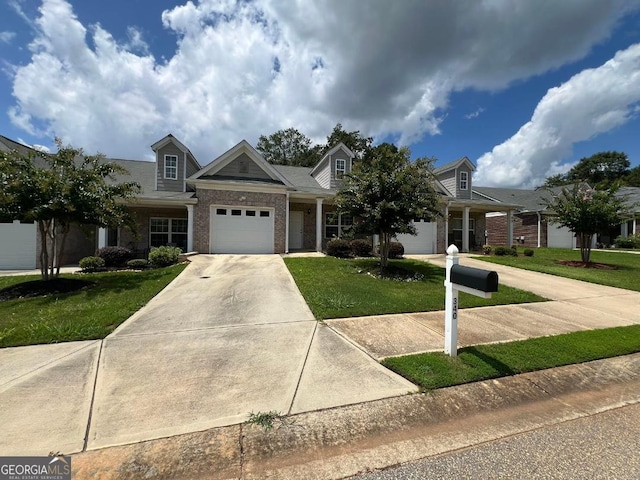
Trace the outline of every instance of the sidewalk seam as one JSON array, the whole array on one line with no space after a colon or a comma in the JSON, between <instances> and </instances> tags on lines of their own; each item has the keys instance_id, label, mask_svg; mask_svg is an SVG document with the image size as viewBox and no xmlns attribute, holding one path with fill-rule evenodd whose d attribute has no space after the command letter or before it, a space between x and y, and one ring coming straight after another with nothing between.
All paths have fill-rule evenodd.
<instances>
[{"instance_id":1,"label":"sidewalk seam","mask_svg":"<svg viewBox=\"0 0 640 480\"><path fill-rule=\"evenodd\" d=\"M239 445L239 480L242 480L244 477L244 458L245 454L244 449L244 440L243 423L239 423L239 440L238 438Z\"/></svg>"},{"instance_id":2,"label":"sidewalk seam","mask_svg":"<svg viewBox=\"0 0 640 480\"><path fill-rule=\"evenodd\" d=\"M318 322L316 321L312 335L307 350L297 383L296 382L296 387L294 391L290 405L287 412L287 415L290 415L299 389L301 381L305 371L306 366L310 353L311 347L315 338L318 327Z\"/></svg>"},{"instance_id":3,"label":"sidewalk seam","mask_svg":"<svg viewBox=\"0 0 640 480\"><path fill-rule=\"evenodd\" d=\"M100 347L96 364L96 370L92 392L91 400L90 404L86 430L84 439L83 444L82 452L88 451L87 450L90 430L97 387L97 383L99 372L101 357L104 344L104 339L100 341Z\"/></svg>"}]
</instances>

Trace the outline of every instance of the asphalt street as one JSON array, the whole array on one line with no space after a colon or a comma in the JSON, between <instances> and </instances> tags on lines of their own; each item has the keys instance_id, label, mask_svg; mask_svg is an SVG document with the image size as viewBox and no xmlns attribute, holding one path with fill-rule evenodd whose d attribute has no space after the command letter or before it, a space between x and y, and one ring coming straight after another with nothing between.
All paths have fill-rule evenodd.
<instances>
[{"instance_id":1,"label":"asphalt street","mask_svg":"<svg viewBox=\"0 0 640 480\"><path fill-rule=\"evenodd\" d=\"M454 478L463 479L596 479L636 480L640 477L640 403L516 435L452 453L425 459L384 470L351 477L358 480L413 480Z\"/></svg>"}]
</instances>

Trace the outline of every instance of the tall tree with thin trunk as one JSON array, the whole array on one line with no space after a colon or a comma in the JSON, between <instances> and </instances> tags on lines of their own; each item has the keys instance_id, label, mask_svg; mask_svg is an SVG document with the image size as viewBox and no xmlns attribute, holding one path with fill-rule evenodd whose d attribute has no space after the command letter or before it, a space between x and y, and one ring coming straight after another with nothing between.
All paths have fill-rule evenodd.
<instances>
[{"instance_id":1,"label":"tall tree with thin trunk","mask_svg":"<svg viewBox=\"0 0 640 480\"><path fill-rule=\"evenodd\" d=\"M600 190L593 189L584 184L576 184L570 187L562 187L560 191L547 189L549 196L542 201L551 212L550 216L551 222L566 227L577 236L580 244L582 262L590 262L591 247L594 235L605 232L630 218L630 207L623 197L615 196L618 188L614 186L608 189Z\"/></svg>"},{"instance_id":2,"label":"tall tree with thin trunk","mask_svg":"<svg viewBox=\"0 0 640 480\"><path fill-rule=\"evenodd\" d=\"M440 202L435 186L435 180L432 170L433 159L422 158L411 162L409 148L399 148L392 144L384 143L367 151L363 160L355 163L351 172L345 176L343 186L337 193L335 200L338 212L351 215L354 219L353 230L358 233L380 235L380 261L383 268L388 266L389 249L392 239L399 234L417 234L413 222L414 218L435 217L440 214Z\"/></svg>"},{"instance_id":3,"label":"tall tree with thin trunk","mask_svg":"<svg viewBox=\"0 0 640 480\"><path fill-rule=\"evenodd\" d=\"M40 239L40 263L42 278L46 280L57 277L64 257L67 236L73 224L101 227L115 227L123 224L135 230L135 223L124 201L139 192L140 188L136 182L118 182L115 178L127 174L126 170L114 163L105 161L102 155L85 156L82 149L66 146L57 138L58 151L54 154L46 154L32 150L25 154L16 151L0 152L0 217L8 219L37 222Z\"/></svg>"}]
</instances>

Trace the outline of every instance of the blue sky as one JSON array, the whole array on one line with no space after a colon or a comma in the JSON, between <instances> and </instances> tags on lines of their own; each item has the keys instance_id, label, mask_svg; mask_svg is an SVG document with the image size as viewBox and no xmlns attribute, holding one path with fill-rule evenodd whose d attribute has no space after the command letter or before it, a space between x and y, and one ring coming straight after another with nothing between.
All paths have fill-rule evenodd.
<instances>
[{"instance_id":1,"label":"blue sky","mask_svg":"<svg viewBox=\"0 0 640 480\"><path fill-rule=\"evenodd\" d=\"M151 159L150 145L171 131L192 150L203 165L244 138L255 145L259 136L292 126L321 142L337 122L376 138L411 146L414 156L434 156L440 165L465 155L478 165L475 184L525 188L539 184L546 176L567 170L578 159L606 149L626 151L634 166L640 162L640 0L562 0L411 2L318 0L314 2L206 0L192 2L128 0L0 0L0 134L32 144L52 148L53 136L90 151L122 158Z\"/></svg>"}]
</instances>

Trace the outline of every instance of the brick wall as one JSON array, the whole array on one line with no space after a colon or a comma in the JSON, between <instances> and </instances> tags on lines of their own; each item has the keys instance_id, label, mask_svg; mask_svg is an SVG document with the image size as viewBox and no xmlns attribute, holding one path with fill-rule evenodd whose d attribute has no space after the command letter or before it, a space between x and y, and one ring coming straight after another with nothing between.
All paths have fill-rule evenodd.
<instances>
[{"instance_id":1,"label":"brick wall","mask_svg":"<svg viewBox=\"0 0 640 480\"><path fill-rule=\"evenodd\" d=\"M517 214L513 216L513 232L514 244L524 247L535 248L538 246L538 218L536 213L529 214ZM488 243L493 246L507 246L507 215L486 217L487 229L489 234ZM545 248L547 239L547 225L544 218L541 225L541 246ZM524 235L524 242L518 239Z\"/></svg>"},{"instance_id":2,"label":"brick wall","mask_svg":"<svg viewBox=\"0 0 640 480\"><path fill-rule=\"evenodd\" d=\"M284 253L285 249L286 227L286 194L217 190L196 188L196 195L198 202L194 207L194 250L203 253L209 253L210 215L210 205L223 205L263 207L269 207L274 208L274 253Z\"/></svg>"}]
</instances>

